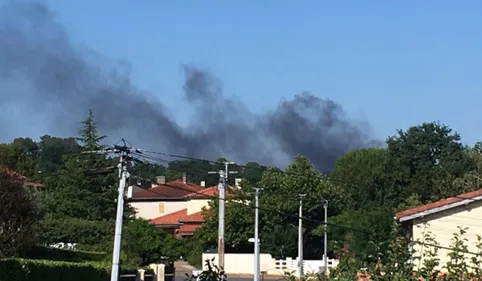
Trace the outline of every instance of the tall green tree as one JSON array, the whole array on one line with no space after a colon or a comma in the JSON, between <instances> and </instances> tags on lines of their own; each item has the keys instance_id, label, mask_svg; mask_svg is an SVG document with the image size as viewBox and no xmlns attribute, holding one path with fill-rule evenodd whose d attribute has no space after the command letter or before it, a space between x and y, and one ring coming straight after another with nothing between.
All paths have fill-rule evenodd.
<instances>
[{"instance_id":1,"label":"tall green tree","mask_svg":"<svg viewBox=\"0 0 482 281\"><path fill-rule=\"evenodd\" d=\"M0 165L8 168L28 177L33 178L37 176L36 162L38 155L38 147L36 143L30 138L16 138L12 143L6 144L0 144Z\"/></svg>"},{"instance_id":2,"label":"tall green tree","mask_svg":"<svg viewBox=\"0 0 482 281\"><path fill-rule=\"evenodd\" d=\"M278 225L291 226L298 226L299 200L299 194L307 194L303 201L303 217L314 219L312 220L304 220L304 240L310 243L321 245L321 238L313 232L321 225L313 221L323 218L322 198L330 201L330 213L333 215L339 213L343 196L339 189L330 182L326 176L321 174L314 169L310 161L305 156L299 156L282 172L276 169L271 169L263 173L263 177L258 185L264 188L263 194L260 198L260 206L264 207L261 223L262 227L261 240L266 236L270 237ZM307 247L305 251L306 257L319 257L322 253L322 249L318 247ZM292 256L297 253L287 252L287 254Z\"/></svg>"},{"instance_id":3,"label":"tall green tree","mask_svg":"<svg viewBox=\"0 0 482 281\"><path fill-rule=\"evenodd\" d=\"M84 151L92 151L104 149L104 145L101 144L101 141L107 137L104 135L99 135L97 129L97 123L94 119L94 116L92 110L89 110L87 119L80 123L84 126L78 132L80 136L77 140L78 140Z\"/></svg>"},{"instance_id":4,"label":"tall green tree","mask_svg":"<svg viewBox=\"0 0 482 281\"><path fill-rule=\"evenodd\" d=\"M56 233L55 237L68 237L69 233L65 233L70 228L65 228L63 222L72 222L85 230L80 232L92 237L92 231L87 230L90 226L94 231L99 224L94 222L107 222L112 225L116 215L117 184L118 180L115 171L109 174L91 175L84 174L86 169L102 169L111 166L115 166L116 161L102 154L87 152L104 148L100 141L105 137L98 135L93 115L90 110L87 119L82 122L83 128L79 131L80 135L78 140L81 152L87 153L69 154L64 156L62 168L54 175L45 177L44 182L46 189L43 196L49 211L49 217L44 222L44 231ZM73 242L85 241L89 239L82 237L76 237L77 241L68 241ZM126 214L131 213L127 205ZM109 232L104 234L110 236ZM106 230L111 229L105 226Z\"/></svg>"},{"instance_id":5,"label":"tall green tree","mask_svg":"<svg viewBox=\"0 0 482 281\"><path fill-rule=\"evenodd\" d=\"M44 177L57 172L64 164L64 155L74 154L78 154L81 150L81 146L77 142L75 138L62 138L45 135L40 137L40 141L37 143L38 147L38 153L37 170L41 173L42 177Z\"/></svg>"},{"instance_id":6,"label":"tall green tree","mask_svg":"<svg viewBox=\"0 0 482 281\"><path fill-rule=\"evenodd\" d=\"M386 176L388 171L387 163L388 159L388 151L383 148L367 148L349 152L338 159L335 166L330 175L330 180L332 184L339 187L343 190L344 208L357 210L372 204L385 204L387 198L389 198L392 192L390 189L391 185Z\"/></svg>"},{"instance_id":7,"label":"tall green tree","mask_svg":"<svg viewBox=\"0 0 482 281\"><path fill-rule=\"evenodd\" d=\"M390 174L391 179L398 190L400 198L405 198L413 194L419 194L421 202L427 202L438 200L443 197L457 195L457 191L452 188L454 179L463 176L465 172L474 168L475 162L466 154L466 147L461 143L461 139L459 134L453 132L452 129L445 125L433 122L411 127L405 131L399 130L397 135L387 139L389 158L389 164L393 169Z\"/></svg>"},{"instance_id":8,"label":"tall green tree","mask_svg":"<svg viewBox=\"0 0 482 281\"><path fill-rule=\"evenodd\" d=\"M228 251L244 252L252 250L252 245L248 240L253 237L254 229L254 211L252 207L252 202L244 200L235 200L227 199L225 207L225 246ZM218 200L213 200L209 203L209 207L203 211L205 222L202 228L196 232L196 238L204 249L217 247L218 231L218 213L219 207Z\"/></svg>"},{"instance_id":9,"label":"tall green tree","mask_svg":"<svg viewBox=\"0 0 482 281\"><path fill-rule=\"evenodd\" d=\"M474 166L470 169L465 172L462 176L454 180L453 187L454 191L459 194L476 190L482 188L482 143L478 141L474 146L467 149L466 152L468 157L474 161Z\"/></svg>"}]
</instances>

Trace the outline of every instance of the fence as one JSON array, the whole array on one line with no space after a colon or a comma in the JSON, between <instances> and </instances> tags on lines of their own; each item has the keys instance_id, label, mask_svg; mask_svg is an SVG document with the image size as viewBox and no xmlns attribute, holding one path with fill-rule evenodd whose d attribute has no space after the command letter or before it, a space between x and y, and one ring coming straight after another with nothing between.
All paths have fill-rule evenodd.
<instances>
[{"instance_id":1,"label":"fence","mask_svg":"<svg viewBox=\"0 0 482 281\"><path fill-rule=\"evenodd\" d=\"M292 272L296 275L298 272L298 259L288 258L281 260L274 259L270 254L260 254L260 270L267 275L275 275L280 276L285 274L285 272ZM225 254L224 271L228 274L254 274L254 254L238 254L228 253ZM304 260L303 263L305 273L314 272L319 272L323 271L324 261L322 260ZM214 259L214 264L217 265L217 254L207 253L203 253L203 261ZM338 264L338 260L334 259L328 259L328 268L335 268Z\"/></svg>"}]
</instances>

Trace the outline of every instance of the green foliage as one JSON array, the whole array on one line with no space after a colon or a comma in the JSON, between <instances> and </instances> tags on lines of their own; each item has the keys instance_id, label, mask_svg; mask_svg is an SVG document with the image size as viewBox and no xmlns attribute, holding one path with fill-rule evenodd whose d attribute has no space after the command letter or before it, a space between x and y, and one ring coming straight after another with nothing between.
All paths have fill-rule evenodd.
<instances>
[{"instance_id":1,"label":"green foliage","mask_svg":"<svg viewBox=\"0 0 482 281\"><path fill-rule=\"evenodd\" d=\"M252 248L252 244L248 240L252 237L254 230L254 212L252 207L252 203L244 202L244 204L227 200L225 212L225 244L226 248L234 251L238 251L242 252ZM197 231L196 236L200 244L205 248L211 245L217 245L218 213L218 200L209 201L209 208L203 211L205 222L202 228Z\"/></svg>"},{"instance_id":2,"label":"green foliage","mask_svg":"<svg viewBox=\"0 0 482 281\"><path fill-rule=\"evenodd\" d=\"M409 238L403 232L399 230L398 225L394 224L392 229L391 238L384 245L374 242L370 242L376 250L377 253L371 261L362 263L360 259L354 259L351 255L347 254L343 255L337 268L330 273L329 280L355 280L356 276L366 272L366 279L377 281L413 281L417 280L436 281L441 281L480 280L481 276L480 264L482 249L482 238L478 238L476 245L477 251L474 253L468 251L468 241L464 236L466 232L465 228L459 227L457 232L453 234L452 241L448 255L449 260L446 264L441 265L438 253L439 245L430 232L424 233L421 240L410 242ZM419 246L417 251L413 250L415 245Z\"/></svg>"},{"instance_id":3,"label":"green foliage","mask_svg":"<svg viewBox=\"0 0 482 281\"><path fill-rule=\"evenodd\" d=\"M362 261L349 255L344 255L341 259L337 267L330 271L329 275L329 279L335 281L342 281L355 280L356 277L363 265Z\"/></svg>"},{"instance_id":4,"label":"green foliage","mask_svg":"<svg viewBox=\"0 0 482 281\"><path fill-rule=\"evenodd\" d=\"M97 244L101 241L105 241L114 235L114 227L115 225L113 221L95 221L69 217L61 217L50 215L40 222L39 233L39 242L47 244L58 243L77 243L81 245L85 244L90 245Z\"/></svg>"},{"instance_id":5,"label":"green foliage","mask_svg":"<svg viewBox=\"0 0 482 281\"><path fill-rule=\"evenodd\" d=\"M85 151L92 151L99 150L105 147L99 143L107 136L100 136L97 131L97 122L95 122L94 117L92 110L89 110L88 116L86 120L82 121L83 128L78 132L81 137L77 139L82 147L83 147Z\"/></svg>"},{"instance_id":6,"label":"green foliage","mask_svg":"<svg viewBox=\"0 0 482 281\"><path fill-rule=\"evenodd\" d=\"M27 259L44 260L62 261L75 262L100 262L105 260L109 257L105 253L101 252L94 252L77 250L63 249L39 246L34 246L23 253L23 257Z\"/></svg>"},{"instance_id":7,"label":"green foliage","mask_svg":"<svg viewBox=\"0 0 482 281\"><path fill-rule=\"evenodd\" d=\"M110 273L107 266L101 264L89 263L75 263L55 261L35 260L13 259L7 260L0 260L0 281L9 281L13 280L18 281L41 281L45 280L52 281L65 281L63 280L80 281L88 280L95 281L103 281L109 279Z\"/></svg>"},{"instance_id":8,"label":"green foliage","mask_svg":"<svg viewBox=\"0 0 482 281\"><path fill-rule=\"evenodd\" d=\"M438 255L439 249L440 244L435 239L430 231L424 232L423 233L422 241L415 241L422 246L420 248L420 253L418 253L414 256L414 260L418 260L418 275L423 278L430 280L435 278L439 275L440 271L440 259Z\"/></svg>"},{"instance_id":9,"label":"green foliage","mask_svg":"<svg viewBox=\"0 0 482 281\"><path fill-rule=\"evenodd\" d=\"M227 281L227 277L223 269L213 264L214 259L210 260L205 260L207 269L203 271L197 276L186 274L186 281L197 281L195 280L202 281Z\"/></svg>"},{"instance_id":10,"label":"green foliage","mask_svg":"<svg viewBox=\"0 0 482 281\"><path fill-rule=\"evenodd\" d=\"M304 230L305 258L319 258L322 253L322 224L315 222L324 216L321 199L329 199L329 256L343 252L342 262L332 275L337 280L351 280L361 267L367 267L374 280L410 280L406 258L413 254L402 250L409 246L405 236L392 233L393 213L399 211L482 187L482 144L469 147L461 145L460 137L447 126L432 122L411 127L387 139L387 148L368 148L350 152L338 159L335 167L329 175L324 175L315 170L305 156L297 156L284 172L277 168L267 168L253 162L240 166L232 166L245 181L236 201L229 199L226 204L226 250L251 253L253 245L247 241L253 236L254 215L252 186L264 187L260 199L260 233L262 251L277 257L296 256L297 217L299 204L297 194L307 194L303 202ZM1 249L3 256L16 256L34 242L45 244L61 242L78 243L78 248L105 252L111 255L117 194L117 175L85 175L84 169L97 169L117 165L116 160L101 154L79 153L104 148L101 143L104 138L97 130L93 114L90 110L79 131L79 138L58 138L45 135L37 142L27 138L18 138L8 144L0 144L0 164L41 182L46 186L39 195L31 194L20 188L1 197L3 210L1 224L24 225L19 232L10 231L0 236ZM159 260L163 257L174 259L185 257L193 264L200 264L202 251L217 244L218 203L215 199L210 204L210 210L205 210L206 223L192 238L181 240L159 231L145 221L131 219L132 210L126 205L122 258L123 264L137 265ZM163 175L169 180L176 180L186 173L190 182L206 181L208 187L217 183L218 177L207 175L207 171L225 169L221 163L193 160L171 161L168 165L135 165L131 174L155 180L156 176ZM453 240L453 252L446 269L454 276L462 277L470 268L480 271L481 257L469 260L461 254L467 246L461 230ZM437 248L435 239L428 234L424 238L424 259L419 259L417 277L433 280L440 269ZM18 201L15 196L26 196L22 204L12 204ZM0 184L0 191L14 187ZM11 217L8 208L21 215ZM234 177L230 177L229 184L234 185ZM48 214L41 220L44 208ZM61 259L60 254L52 259Z\"/></svg>"},{"instance_id":11,"label":"green foliage","mask_svg":"<svg viewBox=\"0 0 482 281\"><path fill-rule=\"evenodd\" d=\"M43 135L45 136L40 137L40 141L37 145L38 149L35 153L36 153L37 163L37 170L41 173L38 177L43 181L44 178L57 172L64 166L65 162L64 155L75 154L81 152L81 146L77 142L75 138L64 138L54 137L47 135Z\"/></svg>"},{"instance_id":12,"label":"green foliage","mask_svg":"<svg viewBox=\"0 0 482 281\"><path fill-rule=\"evenodd\" d=\"M34 190L24 187L22 182L18 179L8 174L5 169L0 168L0 253L0 257L9 257L16 256L35 242L35 238L34 232L37 220L42 216Z\"/></svg>"},{"instance_id":13,"label":"green foliage","mask_svg":"<svg viewBox=\"0 0 482 281\"><path fill-rule=\"evenodd\" d=\"M384 204L386 200L390 197L391 193L387 184L386 170L387 168L386 164L388 160L388 153L387 149L379 148L367 148L349 152L338 159L335 166L330 175L330 180L342 189L344 194L343 200L344 204L347 209L360 209L370 204Z\"/></svg>"},{"instance_id":14,"label":"green foliage","mask_svg":"<svg viewBox=\"0 0 482 281\"><path fill-rule=\"evenodd\" d=\"M469 265L467 263L466 253L468 252L468 246L467 244L468 240L463 236L466 232L467 228L459 227L459 232L454 234L452 241L452 251L448 254L449 260L445 266L448 272L449 280L461 280L468 272Z\"/></svg>"},{"instance_id":15,"label":"green foliage","mask_svg":"<svg viewBox=\"0 0 482 281\"><path fill-rule=\"evenodd\" d=\"M141 265L147 265L153 263L158 263L164 259L177 260L181 255L180 247L181 243L178 239L164 232L159 231L155 226L142 219L135 219L127 222L124 228L122 248L123 260L126 264Z\"/></svg>"},{"instance_id":16,"label":"green foliage","mask_svg":"<svg viewBox=\"0 0 482 281\"><path fill-rule=\"evenodd\" d=\"M276 225L271 231L266 231L261 238L263 242L261 245L261 251L271 254L274 258L285 259L289 253L294 253L297 249L297 241L298 231L296 227L292 225L284 226L280 225Z\"/></svg>"},{"instance_id":17,"label":"green foliage","mask_svg":"<svg viewBox=\"0 0 482 281\"><path fill-rule=\"evenodd\" d=\"M267 236L279 225L287 226L288 225L294 226L298 225L298 219L296 215L299 211L299 199L295 198L300 194L308 194L303 200L303 217L311 218L315 217L318 221L322 216L323 209L321 203L322 198L330 200L330 212L334 214L338 213L340 209L343 196L340 189L336 188L328 179L313 168L310 162L306 157L299 156L286 168L285 173L281 173L275 169L271 169L263 173L263 177L259 185L265 189L260 197L260 205L264 210L260 212L261 230L261 237ZM321 244L321 238L314 232L319 224L304 220L303 228L304 226L305 241L309 241L314 244ZM315 257L319 257L322 253L320 247L307 247L305 251L306 258ZM293 256L295 253L293 247L291 252L286 251L285 256ZM273 255L279 255L279 251L275 251ZM294 214L294 216L288 216L285 214Z\"/></svg>"},{"instance_id":18,"label":"green foliage","mask_svg":"<svg viewBox=\"0 0 482 281\"><path fill-rule=\"evenodd\" d=\"M475 164L473 160L466 154L466 149L460 141L460 136L447 126L433 122L431 123L423 123L422 125L410 127L407 131L398 131L398 135L391 137L387 140L390 166L394 168L390 174L395 187L402 197L406 197L412 194L419 194L422 202L427 202L440 199L445 196L454 196L458 194L458 190L452 188L453 179L463 176L465 172L474 168Z\"/></svg>"},{"instance_id":19,"label":"green foliage","mask_svg":"<svg viewBox=\"0 0 482 281\"><path fill-rule=\"evenodd\" d=\"M0 144L0 165L11 169L21 174L26 176L33 177L36 173L36 159L38 150L38 146L32 139L28 138L16 138L12 143L8 144Z\"/></svg>"},{"instance_id":20,"label":"green foliage","mask_svg":"<svg viewBox=\"0 0 482 281\"><path fill-rule=\"evenodd\" d=\"M384 206L368 206L359 210L349 210L329 219L332 225L341 225L345 227L328 226L329 245L329 249L334 250L339 250L345 247L349 247L350 251L355 254L357 258L364 259L370 256L376 256L377 249L367 241L371 240L384 245L390 240L391 235L391 228L393 224L393 211L390 207ZM323 234L323 227L321 224L317 229L315 233L320 236Z\"/></svg>"}]
</instances>

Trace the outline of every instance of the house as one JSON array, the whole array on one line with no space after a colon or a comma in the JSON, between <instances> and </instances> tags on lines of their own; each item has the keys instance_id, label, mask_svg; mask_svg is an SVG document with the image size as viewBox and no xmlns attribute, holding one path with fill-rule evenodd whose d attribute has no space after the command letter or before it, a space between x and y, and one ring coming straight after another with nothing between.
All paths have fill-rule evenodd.
<instances>
[{"instance_id":1,"label":"house","mask_svg":"<svg viewBox=\"0 0 482 281\"><path fill-rule=\"evenodd\" d=\"M425 235L430 234L435 240L439 244L437 256L440 260L441 266L445 265L449 259L447 255L451 252L450 249L452 242L453 234L459 232L458 227L467 228L464 236L467 240L468 248L467 252L475 253L479 251L476 246L478 235L482 235L482 189L475 191L463 194L400 212L395 214L395 219L399 221L403 227L409 230L412 240L421 242L428 246L434 242L424 241ZM420 245L414 245L415 254L422 257L421 261L416 261L416 266L423 266L423 260L427 258L427 250ZM465 253L468 262L474 255L469 253Z\"/></svg>"},{"instance_id":2,"label":"house","mask_svg":"<svg viewBox=\"0 0 482 281\"><path fill-rule=\"evenodd\" d=\"M41 188L45 186L42 184L32 180L6 167L2 166L0 166L0 171L1 171L19 180L24 183L25 186L36 188Z\"/></svg>"},{"instance_id":3,"label":"house","mask_svg":"<svg viewBox=\"0 0 482 281\"><path fill-rule=\"evenodd\" d=\"M217 186L205 187L204 181L199 185L189 183L184 175L182 179L166 183L165 177L161 176L157 177L157 183L150 188L143 189L130 186L128 191L130 199L129 204L136 210L136 217L146 219L159 228L178 236L189 236L204 223L204 219L201 214L202 209L209 206L209 202L212 198L217 196ZM239 179L235 182L239 183Z\"/></svg>"},{"instance_id":4,"label":"house","mask_svg":"<svg viewBox=\"0 0 482 281\"><path fill-rule=\"evenodd\" d=\"M196 230L202 226L205 221L202 212L203 208L209 208L209 201L218 196L218 186L211 186L213 187L206 188L198 192L188 194L184 197L187 203L186 208L173 213L157 217L149 222L164 230L179 237L192 236ZM225 193L229 197L229 191ZM230 185L229 188L233 188Z\"/></svg>"},{"instance_id":5,"label":"house","mask_svg":"<svg viewBox=\"0 0 482 281\"><path fill-rule=\"evenodd\" d=\"M129 204L135 209L137 217L149 220L165 215L179 211L187 208L187 201L185 196L192 193L198 192L204 189L203 184L199 185L187 182L185 174L182 179L166 183L164 175L157 177L157 182L150 189L143 189L130 186L128 190Z\"/></svg>"}]
</instances>

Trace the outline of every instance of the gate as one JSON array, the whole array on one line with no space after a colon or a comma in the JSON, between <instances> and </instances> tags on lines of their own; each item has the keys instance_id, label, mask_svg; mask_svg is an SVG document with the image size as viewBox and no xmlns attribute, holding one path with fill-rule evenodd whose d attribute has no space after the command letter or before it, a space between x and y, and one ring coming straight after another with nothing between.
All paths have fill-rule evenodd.
<instances>
[{"instance_id":1,"label":"gate","mask_svg":"<svg viewBox=\"0 0 482 281\"><path fill-rule=\"evenodd\" d=\"M174 262L172 261L167 261L167 260L162 263L165 265L165 277L164 281L175 281L175 271Z\"/></svg>"}]
</instances>

